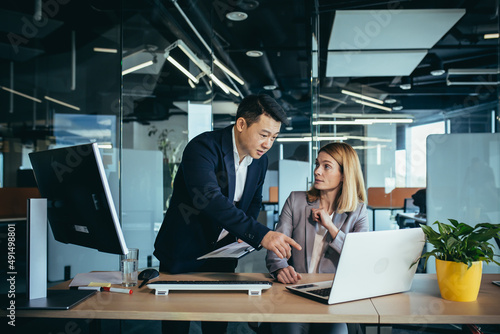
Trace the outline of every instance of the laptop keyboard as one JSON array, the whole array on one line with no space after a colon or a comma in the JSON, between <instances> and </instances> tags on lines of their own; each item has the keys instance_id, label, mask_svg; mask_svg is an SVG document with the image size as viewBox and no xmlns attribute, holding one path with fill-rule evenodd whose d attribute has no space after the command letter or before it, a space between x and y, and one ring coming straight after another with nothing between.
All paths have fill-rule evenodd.
<instances>
[{"instance_id":1,"label":"laptop keyboard","mask_svg":"<svg viewBox=\"0 0 500 334\"><path fill-rule=\"evenodd\" d=\"M323 297L326 297L330 295L331 288L323 288L321 289L311 290L307 292Z\"/></svg>"}]
</instances>

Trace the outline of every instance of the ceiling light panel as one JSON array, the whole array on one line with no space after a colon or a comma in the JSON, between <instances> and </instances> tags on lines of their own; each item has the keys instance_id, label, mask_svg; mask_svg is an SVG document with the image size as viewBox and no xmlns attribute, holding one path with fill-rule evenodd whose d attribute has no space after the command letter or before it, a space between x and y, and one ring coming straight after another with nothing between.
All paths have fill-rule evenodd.
<instances>
[{"instance_id":1,"label":"ceiling light panel","mask_svg":"<svg viewBox=\"0 0 500 334\"><path fill-rule=\"evenodd\" d=\"M417 9L413 10L395 9L393 10L340 10L336 12L328 46L328 50L353 50L388 49L430 49L452 28L465 13L465 9Z\"/></svg>"},{"instance_id":2,"label":"ceiling light panel","mask_svg":"<svg viewBox=\"0 0 500 334\"><path fill-rule=\"evenodd\" d=\"M387 51L361 51L357 52L347 51L329 51L327 58L326 75L329 77L373 77L396 76L409 76L427 54L427 50L389 50Z\"/></svg>"}]
</instances>

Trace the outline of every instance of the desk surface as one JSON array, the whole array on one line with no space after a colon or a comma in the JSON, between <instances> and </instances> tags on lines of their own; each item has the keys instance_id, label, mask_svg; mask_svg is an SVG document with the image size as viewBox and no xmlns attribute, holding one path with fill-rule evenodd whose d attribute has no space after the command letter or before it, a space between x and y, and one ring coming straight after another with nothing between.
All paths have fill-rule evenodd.
<instances>
[{"instance_id":1,"label":"desk surface","mask_svg":"<svg viewBox=\"0 0 500 334\"><path fill-rule=\"evenodd\" d=\"M417 324L422 323L445 324L500 324L500 287L490 283L495 280L500 280L500 274L483 274L479 295L477 300L473 302L453 302L441 298L435 274L417 274L413 282L411 291L404 293L374 298L371 299L380 317L380 324Z\"/></svg>"},{"instance_id":2,"label":"desk surface","mask_svg":"<svg viewBox=\"0 0 500 334\"><path fill-rule=\"evenodd\" d=\"M139 289L134 286L132 295L107 292L101 292L67 311L37 310L17 311L17 316L22 317L82 318L103 319L179 320L202 321L200 320L243 322L336 322L363 323L378 323L378 315L370 299L336 305L328 305L294 295L285 289L285 285L275 282L270 289L264 290L261 296L249 296L246 291L230 292L195 292L173 291L166 296L156 296L153 291L145 287ZM196 273L189 275L171 275L161 274L160 280L272 280L268 274L255 273L233 274L209 273ZM303 276L303 283L328 280L332 278L332 274L312 274ZM66 288L69 283L63 283L54 288Z\"/></svg>"},{"instance_id":3,"label":"desk surface","mask_svg":"<svg viewBox=\"0 0 500 334\"><path fill-rule=\"evenodd\" d=\"M263 292L261 296L250 296L245 292L172 292L166 296L157 296L146 287L139 289L135 286L133 295L105 292L100 292L68 311L38 310L17 310L16 315L22 317L117 319L219 321L246 322L333 322L384 324L413 323L500 324L500 288L490 283L494 280L500 280L500 274L484 274L478 300L470 303L446 301L440 297L435 274L417 274L411 291L403 293L334 305L328 305L297 296L286 290L284 284L274 283L272 288ZM222 279L261 280L270 279L268 274L249 273L239 274L199 273L188 275L161 275L159 279L189 280L213 280ZM327 280L331 278L331 274L303 274L303 283ZM69 286L67 282L54 287L63 288Z\"/></svg>"}]
</instances>

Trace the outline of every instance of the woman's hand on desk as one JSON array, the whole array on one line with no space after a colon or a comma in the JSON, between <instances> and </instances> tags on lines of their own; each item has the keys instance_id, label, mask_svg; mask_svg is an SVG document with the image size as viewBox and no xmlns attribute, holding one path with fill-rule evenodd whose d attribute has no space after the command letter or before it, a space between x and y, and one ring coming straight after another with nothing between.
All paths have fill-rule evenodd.
<instances>
[{"instance_id":1,"label":"woman's hand on desk","mask_svg":"<svg viewBox=\"0 0 500 334\"><path fill-rule=\"evenodd\" d=\"M278 270L275 274L275 275L279 282L286 284L295 284L302 278L300 274L296 272L292 266L289 266Z\"/></svg>"}]
</instances>

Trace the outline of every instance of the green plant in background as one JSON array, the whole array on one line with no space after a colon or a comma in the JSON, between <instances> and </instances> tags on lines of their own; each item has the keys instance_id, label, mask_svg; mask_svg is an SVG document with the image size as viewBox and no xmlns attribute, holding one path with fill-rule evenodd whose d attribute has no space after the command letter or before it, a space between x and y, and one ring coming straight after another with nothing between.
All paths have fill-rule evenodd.
<instances>
[{"instance_id":1,"label":"green plant in background","mask_svg":"<svg viewBox=\"0 0 500 334\"><path fill-rule=\"evenodd\" d=\"M474 261L484 261L487 263L493 262L500 266L500 262L495 260L494 248L488 241L495 237L500 237L500 224L480 223L473 227L464 223L458 223L458 221L453 219L448 219L452 225L441 223L437 221L433 223L439 227L437 232L431 226L420 224L427 238L427 241L434 246L434 249L422 255L425 259L425 266L430 256L445 261L461 262L468 265L468 269Z\"/></svg>"}]
</instances>

